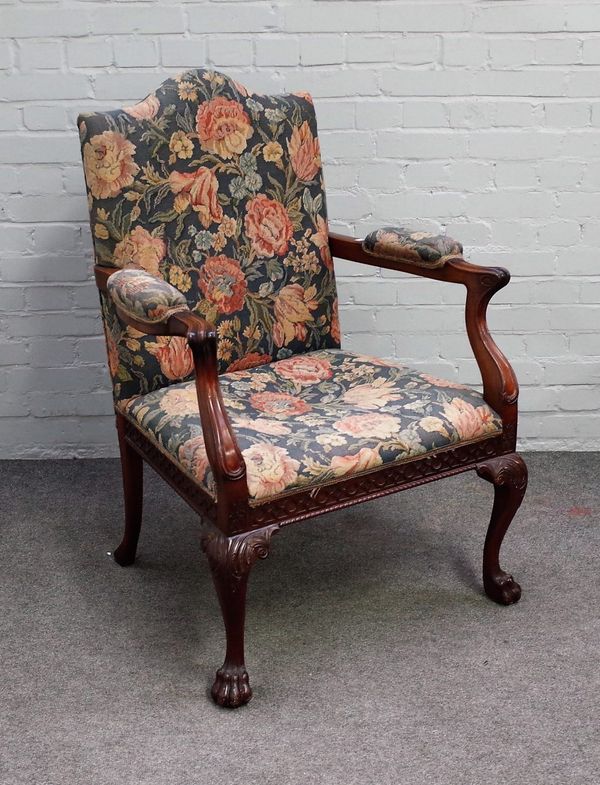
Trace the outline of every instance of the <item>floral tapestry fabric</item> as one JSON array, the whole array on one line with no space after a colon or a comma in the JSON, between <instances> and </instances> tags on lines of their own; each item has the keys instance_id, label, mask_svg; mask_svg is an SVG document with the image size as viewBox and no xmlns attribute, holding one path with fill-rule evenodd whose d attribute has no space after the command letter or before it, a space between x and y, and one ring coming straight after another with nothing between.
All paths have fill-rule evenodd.
<instances>
[{"instance_id":1,"label":"floral tapestry fabric","mask_svg":"<svg viewBox=\"0 0 600 785\"><path fill-rule=\"evenodd\" d=\"M363 241L363 249L368 253L392 260L408 261L418 266L428 268L435 268L442 267L448 258L463 255L463 245L452 238L425 232L418 232L399 227L382 227L370 233Z\"/></svg>"},{"instance_id":2,"label":"floral tapestry fabric","mask_svg":"<svg viewBox=\"0 0 600 785\"><path fill-rule=\"evenodd\" d=\"M264 366L223 374L220 379L225 406L246 463L249 494L254 504L306 486L332 482L347 476L366 472L449 446L494 436L502 431L501 419L475 390L386 361L339 350L324 350L300 354ZM121 403L121 409L152 441L208 492L214 495L214 481L204 446L194 382L185 382Z\"/></svg>"},{"instance_id":3,"label":"floral tapestry fabric","mask_svg":"<svg viewBox=\"0 0 600 785\"><path fill-rule=\"evenodd\" d=\"M149 336L130 326L124 326L117 316L114 305L104 292L100 292L100 298L107 349L109 370L113 380L117 402L119 390L133 390L135 395L140 390L155 390L193 376L194 370L193 356L185 338L178 337Z\"/></svg>"},{"instance_id":4,"label":"floral tapestry fabric","mask_svg":"<svg viewBox=\"0 0 600 785\"><path fill-rule=\"evenodd\" d=\"M182 293L162 279L150 275L142 270L136 269L123 269L109 276L107 287L110 299L122 310L137 320L151 324L163 323L171 314L189 310L186 299Z\"/></svg>"},{"instance_id":5,"label":"floral tapestry fabric","mask_svg":"<svg viewBox=\"0 0 600 785\"><path fill-rule=\"evenodd\" d=\"M254 94L230 78L211 70L194 70L168 80L142 102L117 111L81 115L78 120L96 260L97 264L140 269L171 284L184 295L189 307L217 327L220 372L251 367L307 351L338 347L340 339L335 282L328 240L328 228L315 114L311 97L306 93L271 96ZM103 309L116 400L125 399L163 387L175 381L169 374L190 367L179 344L171 351L172 339L158 339L133 332L119 323L110 300L104 298ZM178 355L174 365L170 353Z\"/></svg>"}]
</instances>

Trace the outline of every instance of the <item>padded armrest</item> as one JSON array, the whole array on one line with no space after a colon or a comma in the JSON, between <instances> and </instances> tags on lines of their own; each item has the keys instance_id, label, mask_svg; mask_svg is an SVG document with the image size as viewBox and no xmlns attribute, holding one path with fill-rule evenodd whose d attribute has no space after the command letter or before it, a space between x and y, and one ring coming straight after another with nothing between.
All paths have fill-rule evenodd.
<instances>
[{"instance_id":1,"label":"padded armrest","mask_svg":"<svg viewBox=\"0 0 600 785\"><path fill-rule=\"evenodd\" d=\"M118 308L126 314L139 322L154 325L164 322L173 314L189 310L186 299L183 294L167 282L139 269L129 268L118 271L108 277L107 288L108 294Z\"/></svg>"},{"instance_id":2,"label":"padded armrest","mask_svg":"<svg viewBox=\"0 0 600 785\"><path fill-rule=\"evenodd\" d=\"M412 232L402 227L382 227L372 232L362 241L362 248L366 253L383 258L413 263L417 266L431 269L443 267L448 259L463 256L463 247L461 243L449 237L425 232Z\"/></svg>"}]
</instances>

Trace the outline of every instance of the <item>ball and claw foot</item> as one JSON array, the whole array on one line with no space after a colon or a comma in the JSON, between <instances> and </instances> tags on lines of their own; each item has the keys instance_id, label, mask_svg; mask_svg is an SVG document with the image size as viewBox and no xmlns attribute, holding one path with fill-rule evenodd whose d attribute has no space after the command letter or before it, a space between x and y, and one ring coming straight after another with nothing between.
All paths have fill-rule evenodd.
<instances>
[{"instance_id":1,"label":"ball and claw foot","mask_svg":"<svg viewBox=\"0 0 600 785\"><path fill-rule=\"evenodd\" d=\"M123 567L132 565L135 560L135 549L128 548L123 542L113 551L113 558L116 563Z\"/></svg>"},{"instance_id":2,"label":"ball and claw foot","mask_svg":"<svg viewBox=\"0 0 600 785\"><path fill-rule=\"evenodd\" d=\"M502 571L498 574L484 577L484 588L488 597L495 602L502 605L509 605L517 603L521 596L521 587L513 578L510 574Z\"/></svg>"},{"instance_id":3,"label":"ball and claw foot","mask_svg":"<svg viewBox=\"0 0 600 785\"><path fill-rule=\"evenodd\" d=\"M248 674L245 668L233 667L226 668L225 666L218 670L211 691L212 697L215 703L223 707L230 708L236 708L245 704L252 698L252 691L250 687Z\"/></svg>"}]
</instances>

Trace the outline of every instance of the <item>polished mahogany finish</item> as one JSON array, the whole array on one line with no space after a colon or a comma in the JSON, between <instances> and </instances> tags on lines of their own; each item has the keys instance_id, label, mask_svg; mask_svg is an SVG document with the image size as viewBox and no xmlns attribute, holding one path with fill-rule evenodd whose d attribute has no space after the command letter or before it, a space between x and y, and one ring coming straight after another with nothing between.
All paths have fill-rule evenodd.
<instances>
[{"instance_id":1,"label":"polished mahogany finish","mask_svg":"<svg viewBox=\"0 0 600 785\"><path fill-rule=\"evenodd\" d=\"M134 562L138 543L142 520L143 498L143 460L141 455L129 442L126 437L127 423L123 417L117 416L117 425L122 471L125 514L125 528L123 540L113 553L114 560L122 566L129 566Z\"/></svg>"},{"instance_id":2,"label":"polished mahogany finish","mask_svg":"<svg viewBox=\"0 0 600 785\"><path fill-rule=\"evenodd\" d=\"M486 594L496 602L507 605L515 603L520 599L521 589L512 576L502 570L499 561L500 548L506 532L523 499L527 486L528 474L526 465L519 455L514 454L498 457L482 463L476 467L477 475L494 484L495 492L493 510L484 546L483 563L483 581Z\"/></svg>"},{"instance_id":3,"label":"polished mahogany finish","mask_svg":"<svg viewBox=\"0 0 600 785\"><path fill-rule=\"evenodd\" d=\"M224 620L227 643L225 661L217 673L211 694L217 704L234 708L247 702L252 695L244 659L244 626L247 579L254 562L267 557L272 535L288 524L468 470L476 470L481 477L495 484L495 500L484 548L483 576L485 592L491 599L505 605L519 600L520 586L499 566L499 551L506 532L524 496L527 474L524 462L515 452L516 438L518 385L512 368L491 337L486 323L486 310L491 297L509 281L509 273L501 267L478 267L459 257L449 258L441 268L429 269L412 265L409 259L396 261L365 254L360 241L334 233L330 235L331 256L466 286L465 320L468 337L482 376L485 401L502 417L503 433L483 440L446 448L401 463L388 465L371 473L345 478L330 484L284 494L262 504L249 501L245 464L220 395L215 329L200 317L185 310L150 328L119 310L122 321L145 333L185 336L193 352L200 419L207 451L216 486L216 499L192 481L130 421L117 412L117 425L122 459L126 520L124 540L113 555L122 566L133 563L141 523L142 459L149 463L204 519L203 549L207 555ZM107 281L116 268L95 267L98 288L105 290Z\"/></svg>"}]
</instances>

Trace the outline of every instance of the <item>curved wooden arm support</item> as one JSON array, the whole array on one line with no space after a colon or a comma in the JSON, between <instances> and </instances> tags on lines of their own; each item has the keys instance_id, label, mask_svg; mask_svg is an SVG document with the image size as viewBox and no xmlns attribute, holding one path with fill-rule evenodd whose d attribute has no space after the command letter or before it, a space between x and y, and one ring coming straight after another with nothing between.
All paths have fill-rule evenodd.
<instances>
[{"instance_id":1,"label":"curved wooden arm support","mask_svg":"<svg viewBox=\"0 0 600 785\"><path fill-rule=\"evenodd\" d=\"M467 334L482 377L485 401L502 417L506 437L514 449L516 435L518 384L512 367L491 336L487 325L486 314L488 304L494 294L510 281L510 273L502 267L484 267L472 264L457 256L448 259L442 268L428 269L412 264L410 260L392 260L368 254L363 249L361 240L330 232L329 241L332 256L372 266L395 270L436 280L463 284L467 290L465 313Z\"/></svg>"},{"instance_id":2,"label":"curved wooden arm support","mask_svg":"<svg viewBox=\"0 0 600 785\"><path fill-rule=\"evenodd\" d=\"M137 320L115 305L118 315L122 322L146 334L186 337L194 358L195 378L201 424L208 458L216 482L219 513L219 521L226 530L230 512L238 505L248 505L248 493L245 463L224 406L218 376L216 333L213 326L199 316L186 310L171 315L164 321L151 325ZM106 282L116 268L95 266L96 283L101 290L106 291Z\"/></svg>"},{"instance_id":3,"label":"curved wooden arm support","mask_svg":"<svg viewBox=\"0 0 600 785\"><path fill-rule=\"evenodd\" d=\"M231 481L244 480L246 473L245 464L223 402L218 376L216 333L212 325L193 313L184 312L170 316L168 322L169 334L186 336L194 358L197 391L201 418L208 457L218 484L219 475L226 480Z\"/></svg>"}]
</instances>

